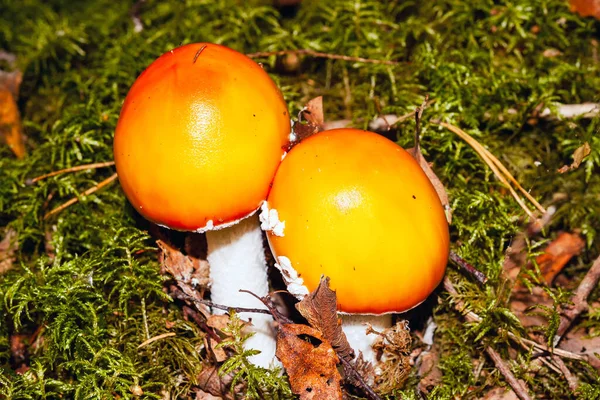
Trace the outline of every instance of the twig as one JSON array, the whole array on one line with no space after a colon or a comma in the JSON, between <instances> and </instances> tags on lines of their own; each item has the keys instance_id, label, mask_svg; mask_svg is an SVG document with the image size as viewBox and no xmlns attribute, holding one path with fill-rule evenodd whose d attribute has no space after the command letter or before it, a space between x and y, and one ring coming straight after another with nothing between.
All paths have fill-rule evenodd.
<instances>
[{"instance_id":1,"label":"twig","mask_svg":"<svg viewBox=\"0 0 600 400\"><path fill-rule=\"evenodd\" d=\"M382 115L370 121L368 125L368 128L373 131L386 131L403 122L408 119L413 118L417 110L415 110L400 116L389 114ZM349 127L353 121L349 119L344 119L342 120L338 120L326 122L323 125L323 129L326 130ZM426 103L426 107L432 104L437 100L431 99ZM361 123L361 120L356 121Z\"/></svg>"},{"instance_id":2,"label":"twig","mask_svg":"<svg viewBox=\"0 0 600 400\"><path fill-rule=\"evenodd\" d=\"M570 389L574 392L578 391L579 386L579 382L576 376L574 376L563 361L563 360L555 356L551 358L554 361L565 378L566 379Z\"/></svg>"},{"instance_id":3,"label":"twig","mask_svg":"<svg viewBox=\"0 0 600 400\"><path fill-rule=\"evenodd\" d=\"M141 343L138 347L138 349L142 348L151 343L159 340L164 338L176 336L176 333L174 332L169 332L159 335L155 336Z\"/></svg>"},{"instance_id":4,"label":"twig","mask_svg":"<svg viewBox=\"0 0 600 400\"><path fill-rule=\"evenodd\" d=\"M256 52L247 54L248 57L253 58L260 58L293 54L294 55L306 55L317 58L322 58L331 59L354 62L389 65L397 65L402 64L397 61L385 60L371 59L359 57L354 57L343 55L334 54L319 52L308 49L298 49L296 50L286 50L267 52Z\"/></svg>"},{"instance_id":5,"label":"twig","mask_svg":"<svg viewBox=\"0 0 600 400\"><path fill-rule=\"evenodd\" d=\"M116 163L113 161L108 162L94 163L91 164L81 165L72 167L48 173L31 179L26 179L26 185L31 185L41 180L61 174L66 173L79 171L84 170L102 168L112 166Z\"/></svg>"},{"instance_id":6,"label":"twig","mask_svg":"<svg viewBox=\"0 0 600 400\"><path fill-rule=\"evenodd\" d=\"M466 261L458 255L453 251L451 249L449 258L453 262L458 266L464 271L475 278L478 282L482 284L486 284L488 278L480 271Z\"/></svg>"},{"instance_id":7,"label":"twig","mask_svg":"<svg viewBox=\"0 0 600 400\"><path fill-rule=\"evenodd\" d=\"M507 382L511 387L517 396L522 400L530 400L531 398L526 387L518 381L506 363L498 353L491 347L487 347L486 351L498 369L505 378Z\"/></svg>"},{"instance_id":8,"label":"twig","mask_svg":"<svg viewBox=\"0 0 600 400\"><path fill-rule=\"evenodd\" d=\"M106 186L112 182L117 179L117 173L114 173L113 175L94 186L82 193L77 197L73 198L61 205L52 210L44 215L43 219L46 219L55 214L63 210L73 204L77 203L81 197L87 196L93 193Z\"/></svg>"},{"instance_id":9,"label":"twig","mask_svg":"<svg viewBox=\"0 0 600 400\"><path fill-rule=\"evenodd\" d=\"M600 255L595 261L584 277L571 298L571 306L566 307L561 316L559 326L553 340L554 347L558 344L575 319L583 312L590 308L586 300L594 288L597 286L600 279Z\"/></svg>"},{"instance_id":10,"label":"twig","mask_svg":"<svg viewBox=\"0 0 600 400\"><path fill-rule=\"evenodd\" d=\"M202 304L212 308L214 308L226 311L233 311L237 313L247 312L248 313L254 313L267 314L271 315L270 311L265 309L236 307L217 304L207 300L195 298L178 289L173 291L173 295L177 298L183 300L188 300L194 303L198 304Z\"/></svg>"},{"instance_id":11,"label":"twig","mask_svg":"<svg viewBox=\"0 0 600 400\"><path fill-rule=\"evenodd\" d=\"M563 358L581 361L587 361L587 356L581 354L577 354L560 348L552 348L552 349L545 345L529 339L518 336L510 331L499 328L498 330L500 333L504 333L522 346L528 345L536 349L549 355L554 354ZM477 314L471 311L466 311L466 306L462 301L458 299L458 293L448 278L446 277L443 282L444 287L448 293L452 295L456 303L455 309L464 315L465 319L470 322L481 322L482 318Z\"/></svg>"},{"instance_id":12,"label":"twig","mask_svg":"<svg viewBox=\"0 0 600 400\"><path fill-rule=\"evenodd\" d=\"M486 347L486 351L498 369L502 374L513 390L521 400L526 400L531 399L528 394L527 391L516 378L499 354L495 350L490 347ZM445 276L444 281L444 287L454 298L456 303L455 308L462 313L466 310L466 305L461 300L457 299L458 293L449 279ZM482 320L478 315L472 312L468 312L464 317L472 322L476 321L478 322Z\"/></svg>"},{"instance_id":13,"label":"twig","mask_svg":"<svg viewBox=\"0 0 600 400\"><path fill-rule=\"evenodd\" d=\"M359 383L359 387L363 390L366 396L371 400L383 400L377 394L363 378L353 365L347 360L343 357L339 356L338 358L340 359L344 369L345 375L353 375L354 381Z\"/></svg>"},{"instance_id":14,"label":"twig","mask_svg":"<svg viewBox=\"0 0 600 400\"><path fill-rule=\"evenodd\" d=\"M185 305L182 309L185 317L191 317L198 326L205 332L214 340L218 343L221 343L221 338L215 332L215 328L209 327L205 319L201 318L200 315L201 312L196 312L192 307ZM171 294L179 289L171 287Z\"/></svg>"}]
</instances>

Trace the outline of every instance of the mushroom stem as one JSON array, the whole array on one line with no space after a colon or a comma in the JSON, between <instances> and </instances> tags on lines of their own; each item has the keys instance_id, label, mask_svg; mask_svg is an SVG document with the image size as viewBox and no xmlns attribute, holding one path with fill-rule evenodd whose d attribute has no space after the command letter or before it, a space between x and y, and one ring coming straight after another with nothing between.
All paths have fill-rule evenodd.
<instances>
[{"instance_id":1,"label":"mushroom stem","mask_svg":"<svg viewBox=\"0 0 600 400\"><path fill-rule=\"evenodd\" d=\"M226 304L233 307L258 308L266 308L258 299L246 293L239 292L240 289L245 289L261 297L268 295L268 287L267 270L263 247L263 239L257 215L253 215L230 227L218 230L207 231L206 236L208 247L208 253L207 258L210 265L211 291L212 301L219 304ZM252 349L261 350L260 354L250 357L250 361L256 365L266 368L274 364L276 346L272 324L274 319L269 315L253 313L239 313L240 318L251 321L254 335L245 342L246 349ZM213 309L214 314L225 314L224 310Z\"/></svg>"},{"instance_id":2,"label":"mushroom stem","mask_svg":"<svg viewBox=\"0 0 600 400\"><path fill-rule=\"evenodd\" d=\"M367 324L370 324L374 330L380 332L392 326L392 314L377 315L355 314L357 315L347 314L341 314L342 320L342 328L350 345L354 350L357 358L361 352L364 360L370 362L375 366L377 365L376 355L372 347L373 344L379 336L373 333L366 335Z\"/></svg>"}]
</instances>

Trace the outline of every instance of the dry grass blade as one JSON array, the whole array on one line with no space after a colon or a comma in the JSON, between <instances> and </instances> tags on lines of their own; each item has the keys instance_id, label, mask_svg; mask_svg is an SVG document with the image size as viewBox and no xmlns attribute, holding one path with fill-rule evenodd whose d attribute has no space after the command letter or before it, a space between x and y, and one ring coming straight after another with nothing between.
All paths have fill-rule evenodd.
<instances>
[{"instance_id":1,"label":"dry grass blade","mask_svg":"<svg viewBox=\"0 0 600 400\"><path fill-rule=\"evenodd\" d=\"M508 181L512 182L535 207L542 213L546 213L546 209L537 202L518 182L514 177L498 159L471 136L456 126L443 122L439 122L439 125L442 126L456 134L465 141L476 151L497 177L508 189L517 202L530 218L535 218L532 211L527 206L512 187Z\"/></svg>"},{"instance_id":2,"label":"dry grass blade","mask_svg":"<svg viewBox=\"0 0 600 400\"><path fill-rule=\"evenodd\" d=\"M44 179L65 173L74 172L91 169L102 168L112 166L116 163L113 161L108 162L95 163L89 164L76 166L55 171L27 180L26 184L30 185Z\"/></svg>"},{"instance_id":3,"label":"dry grass blade","mask_svg":"<svg viewBox=\"0 0 600 400\"><path fill-rule=\"evenodd\" d=\"M43 218L46 219L53 215L58 213L73 204L77 203L81 197L87 196L95 192L108 185L117 179L117 173L114 173L113 175L94 186L82 193L78 196L73 198L68 201L45 214Z\"/></svg>"},{"instance_id":4,"label":"dry grass blade","mask_svg":"<svg viewBox=\"0 0 600 400\"><path fill-rule=\"evenodd\" d=\"M292 54L297 55L307 55L313 57L339 60L353 62L389 65L398 65L401 63L397 61L386 60L370 59L359 57L354 57L343 55L334 54L319 52L308 49L300 49L296 50L285 50L269 52L259 52L246 54L249 58L260 58L274 56L279 56Z\"/></svg>"}]
</instances>

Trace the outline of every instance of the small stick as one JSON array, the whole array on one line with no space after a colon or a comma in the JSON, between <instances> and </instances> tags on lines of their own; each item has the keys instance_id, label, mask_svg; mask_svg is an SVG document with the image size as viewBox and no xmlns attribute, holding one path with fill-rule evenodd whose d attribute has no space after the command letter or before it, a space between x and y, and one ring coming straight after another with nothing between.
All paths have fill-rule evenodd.
<instances>
[{"instance_id":1,"label":"small stick","mask_svg":"<svg viewBox=\"0 0 600 400\"><path fill-rule=\"evenodd\" d=\"M398 61L384 60L370 59L359 57L354 57L343 55L334 54L319 52L308 49L298 49L296 50L286 50L267 52L256 52L247 54L248 57L253 58L262 58L272 56L277 56L293 54L294 55L306 55L318 58L322 58L331 59L354 62L389 65L397 65L402 64Z\"/></svg>"},{"instance_id":2,"label":"small stick","mask_svg":"<svg viewBox=\"0 0 600 400\"><path fill-rule=\"evenodd\" d=\"M90 169L104 168L105 167L113 166L115 164L114 160L109 162L93 163L92 164L82 165L72 167L48 173L31 179L26 179L26 185L31 185L41 180L61 174L66 173L73 172Z\"/></svg>"},{"instance_id":3,"label":"small stick","mask_svg":"<svg viewBox=\"0 0 600 400\"><path fill-rule=\"evenodd\" d=\"M52 210L44 215L43 219L46 219L55 214L63 210L73 204L77 203L81 197L87 196L93 193L106 186L112 182L117 179L117 173L114 173L113 175L94 186L82 193L77 197L73 198L61 205Z\"/></svg>"},{"instance_id":4,"label":"small stick","mask_svg":"<svg viewBox=\"0 0 600 400\"><path fill-rule=\"evenodd\" d=\"M563 375L567 381L570 389L574 392L578 391L579 386L579 382L576 376L574 376L560 357L553 356L552 359L557 365Z\"/></svg>"},{"instance_id":5,"label":"small stick","mask_svg":"<svg viewBox=\"0 0 600 400\"><path fill-rule=\"evenodd\" d=\"M529 339L518 336L510 331L506 331L503 329L498 329L499 332L507 334L512 339L522 346L528 345L549 355L553 354L564 358L581 361L588 361L587 356L570 352L566 350L558 348L552 348L552 349L545 345ZM465 305L461 300L457 299L458 293L449 279L445 276L443 283L444 287L448 293L455 297L456 304L455 309L463 314L466 320L470 322L481 322L482 318L477 314L471 311L465 312Z\"/></svg>"},{"instance_id":6,"label":"small stick","mask_svg":"<svg viewBox=\"0 0 600 400\"><path fill-rule=\"evenodd\" d=\"M554 346L558 345L563 336L570 327L572 323L581 313L589 308L587 301L588 297L594 288L597 286L600 279L600 255L595 261L582 280L571 298L572 306L566 307L561 316L558 328L553 340Z\"/></svg>"},{"instance_id":7,"label":"small stick","mask_svg":"<svg viewBox=\"0 0 600 400\"><path fill-rule=\"evenodd\" d=\"M176 336L176 333L174 332L169 332L156 336L155 336L141 343L138 347L138 349L142 348L151 343L159 340L164 338Z\"/></svg>"},{"instance_id":8,"label":"small stick","mask_svg":"<svg viewBox=\"0 0 600 400\"><path fill-rule=\"evenodd\" d=\"M237 313L247 312L248 313L256 313L272 315L269 310L256 308L248 308L227 306L214 303L208 300L200 299L195 298L182 292L178 290L173 292L176 298L183 300L188 300L194 303L198 304L202 304L212 308L215 308L226 311L233 311Z\"/></svg>"},{"instance_id":9,"label":"small stick","mask_svg":"<svg viewBox=\"0 0 600 400\"><path fill-rule=\"evenodd\" d=\"M526 387L518 381L506 363L498 353L494 349L490 347L486 347L486 351L498 369L505 378L507 382L511 387L517 396L522 400L531 400Z\"/></svg>"},{"instance_id":10,"label":"small stick","mask_svg":"<svg viewBox=\"0 0 600 400\"><path fill-rule=\"evenodd\" d=\"M513 390L521 400L529 400L532 398L527 394L528 390L519 382L499 354L492 348L488 346L485 349L488 354L498 369L502 374ZM444 281L444 287L451 295L455 297L455 309L462 313L466 308L464 304L461 300L457 299L458 293L449 279L445 276ZM482 320L478 315L472 312L468 312L464 317L472 322L476 321L478 322Z\"/></svg>"},{"instance_id":11,"label":"small stick","mask_svg":"<svg viewBox=\"0 0 600 400\"><path fill-rule=\"evenodd\" d=\"M450 260L458 266L464 271L475 278L478 282L482 284L486 284L488 278L480 271L466 261L453 251L451 249L450 254Z\"/></svg>"},{"instance_id":12,"label":"small stick","mask_svg":"<svg viewBox=\"0 0 600 400\"><path fill-rule=\"evenodd\" d=\"M383 399L379 396L377 394L363 378L358 372L352 363L351 363L343 357L339 356L339 358L343 366L345 374L351 374L354 378L359 384L359 386L370 400L381 400Z\"/></svg>"}]
</instances>

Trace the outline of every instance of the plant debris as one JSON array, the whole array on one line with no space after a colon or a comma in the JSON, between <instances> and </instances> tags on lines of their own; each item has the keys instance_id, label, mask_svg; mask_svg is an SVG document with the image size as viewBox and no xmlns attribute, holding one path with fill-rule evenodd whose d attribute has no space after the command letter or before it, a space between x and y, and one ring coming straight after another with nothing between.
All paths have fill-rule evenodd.
<instances>
[{"instance_id":1,"label":"plant debris","mask_svg":"<svg viewBox=\"0 0 600 400\"><path fill-rule=\"evenodd\" d=\"M336 366L339 362L338 356L325 337L316 329L305 325L295 324L285 324L278 327L277 340L277 349L276 354L288 374L292 391L302 399L342 399L341 378Z\"/></svg>"},{"instance_id":2,"label":"plant debris","mask_svg":"<svg viewBox=\"0 0 600 400\"><path fill-rule=\"evenodd\" d=\"M354 351L350 346L342 329L341 322L337 313L337 302L335 292L329 288L329 278L322 277L318 287L301 301L295 305L302 316L307 319L308 323L314 328L318 330L331 344L339 356L349 361L354 360Z\"/></svg>"},{"instance_id":3,"label":"plant debris","mask_svg":"<svg viewBox=\"0 0 600 400\"><path fill-rule=\"evenodd\" d=\"M585 142L582 146L578 147L574 152L572 156L573 160L572 164L568 166L566 165L558 169L558 173L564 173L578 168L586 157L590 155L591 151L591 148L588 142Z\"/></svg>"},{"instance_id":4,"label":"plant debris","mask_svg":"<svg viewBox=\"0 0 600 400\"><path fill-rule=\"evenodd\" d=\"M546 284L550 285L568 262L574 257L580 254L586 244L579 234L575 233L562 232L557 238L550 243L541 254L536 257L535 261L541 272Z\"/></svg>"}]
</instances>

